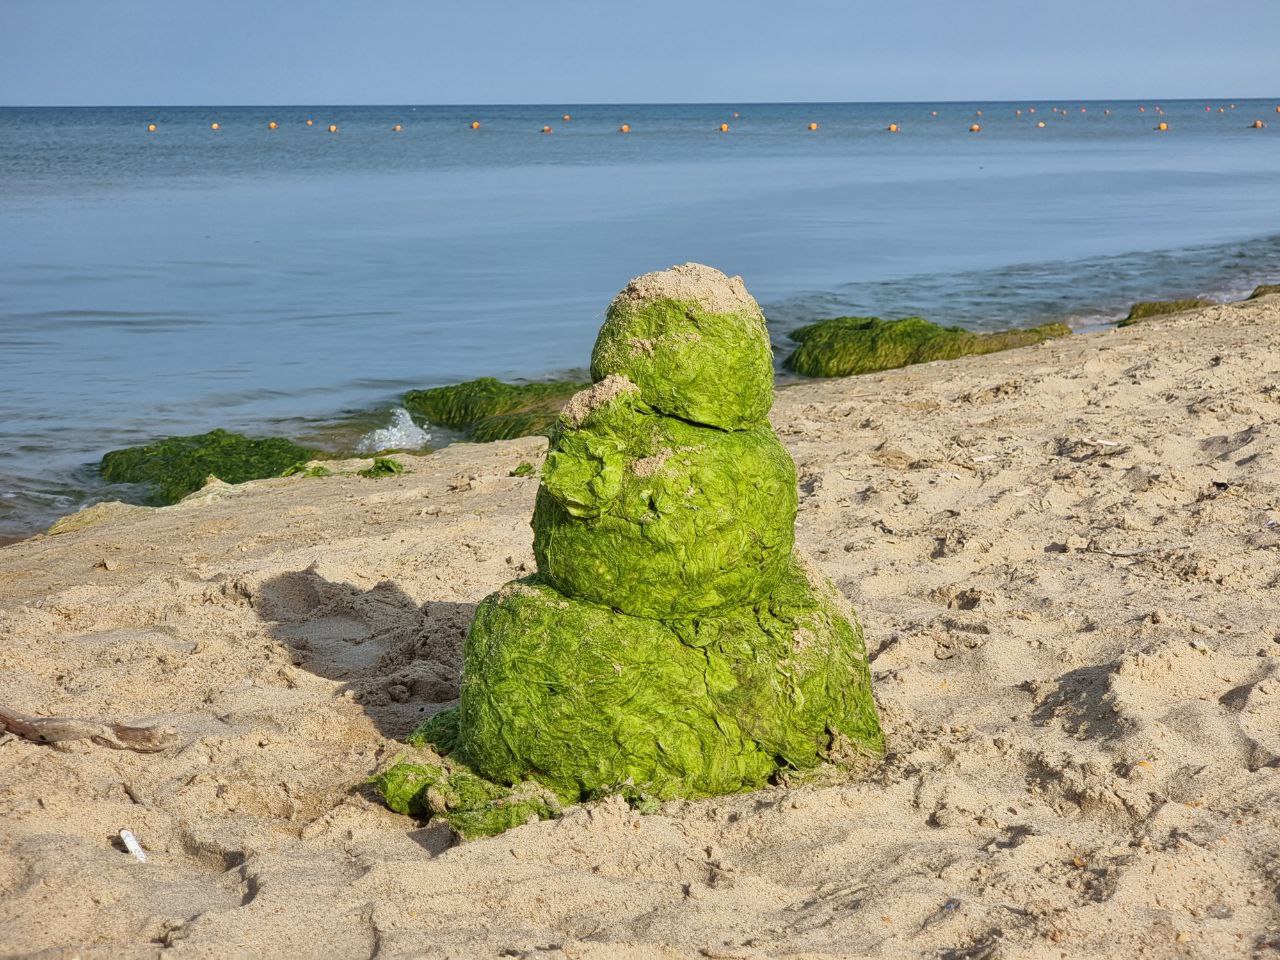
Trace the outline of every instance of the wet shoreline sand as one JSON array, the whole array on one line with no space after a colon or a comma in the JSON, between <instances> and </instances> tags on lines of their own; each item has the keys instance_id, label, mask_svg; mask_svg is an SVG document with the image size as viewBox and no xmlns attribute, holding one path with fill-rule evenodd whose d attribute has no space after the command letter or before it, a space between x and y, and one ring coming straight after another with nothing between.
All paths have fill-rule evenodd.
<instances>
[{"instance_id":1,"label":"wet shoreline sand","mask_svg":"<svg viewBox=\"0 0 1280 960\"><path fill-rule=\"evenodd\" d=\"M456 847L442 826L419 827L375 802L361 783L395 756L411 727L455 697L460 646L477 600L533 566L528 522L537 478L509 475L523 461L540 464L544 440L449 445L393 478L290 478L207 488L172 508L100 506L78 516L69 531L0 548L0 704L26 713L163 722L180 730L183 746L145 755L77 741L56 749L10 738L0 745L0 949L53 957L249 956L602 957L1193 956L1262 954L1280 942L1280 634L1274 611L1280 573L1280 297L1267 297L1013 351L781 389L772 419L802 478L798 539L863 617L890 754L870 779L669 805L643 817L616 800L574 808L565 817ZM150 852L141 865L112 840L127 827Z\"/></svg>"}]
</instances>

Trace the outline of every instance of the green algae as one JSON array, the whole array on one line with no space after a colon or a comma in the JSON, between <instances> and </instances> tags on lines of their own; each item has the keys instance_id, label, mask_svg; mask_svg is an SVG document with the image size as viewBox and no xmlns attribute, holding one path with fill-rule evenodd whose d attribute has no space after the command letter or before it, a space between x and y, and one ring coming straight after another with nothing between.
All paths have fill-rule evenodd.
<instances>
[{"instance_id":1,"label":"green algae","mask_svg":"<svg viewBox=\"0 0 1280 960\"><path fill-rule=\"evenodd\" d=\"M406 392L402 399L403 406L413 415L434 424L461 432L467 439L480 442L549 434L565 401L588 384L564 381L512 384L489 378L481 378L454 385Z\"/></svg>"},{"instance_id":2,"label":"green algae","mask_svg":"<svg viewBox=\"0 0 1280 960\"><path fill-rule=\"evenodd\" d=\"M1117 327L1125 327L1155 317L1214 306L1214 301L1199 299L1183 299L1167 301L1144 301L1133 304L1127 316L1118 322Z\"/></svg>"},{"instance_id":3,"label":"green algae","mask_svg":"<svg viewBox=\"0 0 1280 960\"><path fill-rule=\"evenodd\" d=\"M785 366L805 376L822 377L846 376L902 367L914 364L989 353L1035 344L1051 338L1069 335L1071 331L1065 324L1051 323L1035 327L985 334L974 333L959 327L943 327L918 317L887 321L874 317L842 317L817 322L792 331L788 336L800 346L785 360Z\"/></svg>"},{"instance_id":4,"label":"green algae","mask_svg":"<svg viewBox=\"0 0 1280 960\"><path fill-rule=\"evenodd\" d=\"M760 310L737 279L693 264L634 279L613 303L593 356L594 385L570 398L552 428L533 519L537 575L510 583L480 603L466 642L459 704L428 719L408 740L446 755L443 762L400 761L375 781L391 808L420 817L442 817L464 835L481 836L556 812L559 805L619 793L642 811L675 797L698 798L753 789L770 782L803 782L823 764L860 769L884 752L861 628L834 587L792 552L797 499L795 466L764 418L772 398L772 365Z\"/></svg>"},{"instance_id":5,"label":"green algae","mask_svg":"<svg viewBox=\"0 0 1280 960\"><path fill-rule=\"evenodd\" d=\"M535 555L540 573L561 592L611 607L632 615L659 618L691 616L731 604L755 602L771 591L791 562L797 501L795 468L791 458L768 426L728 432L655 414L628 380L612 376L583 400L580 423L564 417L552 438L533 517Z\"/></svg>"},{"instance_id":6,"label":"green algae","mask_svg":"<svg viewBox=\"0 0 1280 960\"><path fill-rule=\"evenodd\" d=\"M1251 300L1258 299L1265 296L1280 294L1280 284L1264 284L1256 287L1247 299Z\"/></svg>"},{"instance_id":7,"label":"green algae","mask_svg":"<svg viewBox=\"0 0 1280 960\"><path fill-rule=\"evenodd\" d=\"M299 476L318 478L334 475L332 471L321 464L310 464L306 461L299 461L281 472L280 477Z\"/></svg>"},{"instance_id":8,"label":"green algae","mask_svg":"<svg viewBox=\"0 0 1280 960\"><path fill-rule=\"evenodd\" d=\"M763 602L731 608L717 615L677 622L638 618L562 595L537 575L515 583L481 603L465 648L462 691L450 747L477 774L503 784L535 779L568 801L624 791L657 799L710 796L761 787L780 769L805 769L831 758L833 743L852 744L871 756L881 753L884 744L870 695L870 677L860 628L842 610L832 587L793 563L783 580Z\"/></svg>"},{"instance_id":9,"label":"green algae","mask_svg":"<svg viewBox=\"0 0 1280 960\"><path fill-rule=\"evenodd\" d=\"M219 429L201 435L169 437L149 444L108 452L101 460L100 473L110 483L137 483L150 485L149 503L173 504L202 487L210 475L231 484L278 476L293 465L327 456L320 451L309 449L282 438L251 438Z\"/></svg>"},{"instance_id":10,"label":"green algae","mask_svg":"<svg viewBox=\"0 0 1280 960\"><path fill-rule=\"evenodd\" d=\"M359 476L367 478L379 478L393 476L404 473L405 469L404 465L395 459L387 457L375 457L370 467L357 472Z\"/></svg>"},{"instance_id":11,"label":"green algae","mask_svg":"<svg viewBox=\"0 0 1280 960\"><path fill-rule=\"evenodd\" d=\"M509 476L514 477L525 477L533 474L534 468L532 464L526 461L523 461L510 471Z\"/></svg>"},{"instance_id":12,"label":"green algae","mask_svg":"<svg viewBox=\"0 0 1280 960\"><path fill-rule=\"evenodd\" d=\"M465 839L492 836L519 825L556 816L561 809L557 798L544 788L529 782L512 787L504 787L483 779L464 769L449 769L438 763L400 759L388 769L373 778L371 784L391 810L423 819L441 818Z\"/></svg>"},{"instance_id":13,"label":"green algae","mask_svg":"<svg viewBox=\"0 0 1280 960\"><path fill-rule=\"evenodd\" d=\"M611 375L623 375L637 385L645 401L658 412L695 423L734 430L763 422L773 402L772 351L762 312L741 286L741 279L731 280L711 268L691 264L635 279L611 304L591 355L591 375L597 382ZM704 291L701 301L693 293Z\"/></svg>"}]
</instances>

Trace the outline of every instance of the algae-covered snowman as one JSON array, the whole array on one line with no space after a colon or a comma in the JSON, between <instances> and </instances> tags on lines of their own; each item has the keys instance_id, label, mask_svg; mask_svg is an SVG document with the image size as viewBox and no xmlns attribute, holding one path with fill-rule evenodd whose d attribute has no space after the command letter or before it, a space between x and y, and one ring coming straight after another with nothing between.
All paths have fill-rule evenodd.
<instances>
[{"instance_id":1,"label":"algae-covered snowman","mask_svg":"<svg viewBox=\"0 0 1280 960\"><path fill-rule=\"evenodd\" d=\"M508 584L480 604L465 647L460 704L428 722L414 738L447 752L464 780L526 787L517 801L491 791L475 798L420 765L402 764L383 776L379 788L397 810L444 814L482 834L569 802L617 792L637 800L700 797L757 788L782 771L814 767L824 759L877 755L883 750L861 630L834 587L793 549L797 500L795 466L766 420L773 398L773 363L763 315L740 279L696 263L635 278L613 301L594 347L591 369L594 385L569 401L552 436L532 523L538 574Z\"/></svg>"}]
</instances>

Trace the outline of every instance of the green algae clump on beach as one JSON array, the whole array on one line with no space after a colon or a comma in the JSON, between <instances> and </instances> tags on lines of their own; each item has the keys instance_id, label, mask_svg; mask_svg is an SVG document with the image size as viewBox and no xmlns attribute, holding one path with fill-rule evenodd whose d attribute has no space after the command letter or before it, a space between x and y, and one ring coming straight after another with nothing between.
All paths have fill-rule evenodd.
<instances>
[{"instance_id":1,"label":"green algae clump on beach","mask_svg":"<svg viewBox=\"0 0 1280 960\"><path fill-rule=\"evenodd\" d=\"M553 793L529 781L515 789L504 788L462 769L449 769L438 763L401 760L373 779L372 784L390 808L397 812L427 819L439 817L447 822L465 839L490 836L532 821L550 818L559 812L560 806Z\"/></svg>"},{"instance_id":2,"label":"green algae clump on beach","mask_svg":"<svg viewBox=\"0 0 1280 960\"><path fill-rule=\"evenodd\" d=\"M219 429L201 435L170 437L145 445L109 452L101 460L100 471L105 480L112 483L142 483L151 486L151 503L173 504L202 487L210 476L231 484L279 476L298 464L326 456L320 451L306 448L283 438L251 438Z\"/></svg>"},{"instance_id":3,"label":"green algae clump on beach","mask_svg":"<svg viewBox=\"0 0 1280 960\"><path fill-rule=\"evenodd\" d=\"M730 793L762 786L781 768L806 769L826 758L838 734L877 755L883 745L870 694L870 679L860 628L841 610L833 590L792 562L783 581L764 600L691 621L631 617L606 607L570 599L536 577L512 584L480 604L466 652L455 750L466 763L492 779L511 784L534 776L566 801L628 792L660 800Z\"/></svg>"},{"instance_id":4,"label":"green algae clump on beach","mask_svg":"<svg viewBox=\"0 0 1280 960\"><path fill-rule=\"evenodd\" d=\"M493 378L482 378L453 385L406 392L401 401L410 413L431 423L461 432L469 441L484 442L550 433L562 408L569 398L587 385L579 382L558 381L517 384L506 383Z\"/></svg>"},{"instance_id":5,"label":"green algae clump on beach","mask_svg":"<svg viewBox=\"0 0 1280 960\"><path fill-rule=\"evenodd\" d=\"M1048 339L1069 335L1072 331L1063 323L1052 323L1030 328L982 334L955 327L943 327L918 317L889 321L874 317L841 317L809 324L791 332L788 337L800 345L784 362L787 367L802 375L816 377L840 377L898 368L915 364L990 353L1039 343Z\"/></svg>"},{"instance_id":6,"label":"green algae clump on beach","mask_svg":"<svg viewBox=\"0 0 1280 960\"><path fill-rule=\"evenodd\" d=\"M735 431L724 431L657 414L641 398L640 390L623 376L611 375L575 398L565 412L545 462L533 520L535 554L540 572L560 591L641 617L687 617L725 606L759 601L777 584L791 559L797 503L796 474L791 459L766 423Z\"/></svg>"},{"instance_id":7,"label":"green algae clump on beach","mask_svg":"<svg viewBox=\"0 0 1280 960\"><path fill-rule=\"evenodd\" d=\"M733 430L762 421L773 403L772 353L763 314L739 278L729 278L710 267L691 263L634 279L612 302L592 353L591 375L598 382L610 375L623 375L637 386L643 399L657 412L696 423Z\"/></svg>"},{"instance_id":8,"label":"green algae clump on beach","mask_svg":"<svg viewBox=\"0 0 1280 960\"><path fill-rule=\"evenodd\" d=\"M505 586L480 603L465 645L459 706L430 718L409 741L442 752L446 761L402 759L374 782L391 807L423 817L437 816L478 836L555 813L557 806L619 793L644 810L667 799L704 797L749 790L826 762L860 766L884 752L861 628L835 587L793 550L796 495L795 466L765 420L773 391L768 345L745 323L732 335L725 332L626 357L627 369L592 365L598 382L570 399L552 432L533 522L538 573ZM721 323L728 302L745 318L759 314L740 282L702 265L688 265L634 280L623 293L631 317L645 315L645 296L661 302L678 286L685 317ZM663 369L667 364L705 370L694 346L701 342L742 379L726 386ZM459 798L452 780L460 768L488 785ZM595 352L619 334L607 320Z\"/></svg>"},{"instance_id":9,"label":"green algae clump on beach","mask_svg":"<svg viewBox=\"0 0 1280 960\"><path fill-rule=\"evenodd\" d=\"M368 468L358 471L358 475L365 478L375 479L403 474L405 469L399 461L389 457L375 457Z\"/></svg>"},{"instance_id":10,"label":"green algae clump on beach","mask_svg":"<svg viewBox=\"0 0 1280 960\"><path fill-rule=\"evenodd\" d=\"M1136 303L1132 305L1126 317L1118 322L1117 326L1124 327L1155 317L1210 307L1216 305L1213 301L1201 299L1183 299L1168 301L1145 301Z\"/></svg>"}]
</instances>

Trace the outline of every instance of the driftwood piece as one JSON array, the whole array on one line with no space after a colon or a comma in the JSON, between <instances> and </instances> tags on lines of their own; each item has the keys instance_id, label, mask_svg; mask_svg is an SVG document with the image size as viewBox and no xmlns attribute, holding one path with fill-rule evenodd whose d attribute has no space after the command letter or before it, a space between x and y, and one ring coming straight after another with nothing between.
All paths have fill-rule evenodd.
<instances>
[{"instance_id":1,"label":"driftwood piece","mask_svg":"<svg viewBox=\"0 0 1280 960\"><path fill-rule=\"evenodd\" d=\"M143 752L154 752L168 748L178 741L178 732L171 727L153 726L139 726L65 717L39 717L23 714L0 706L0 726L12 733L33 742L47 744L80 739L88 739L106 747Z\"/></svg>"}]
</instances>

